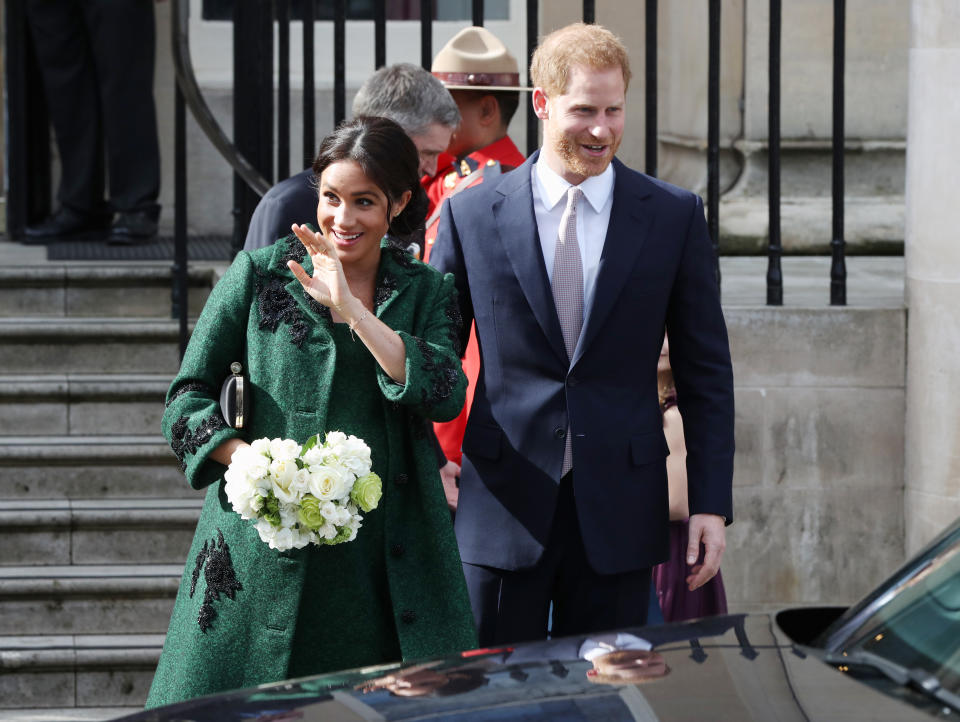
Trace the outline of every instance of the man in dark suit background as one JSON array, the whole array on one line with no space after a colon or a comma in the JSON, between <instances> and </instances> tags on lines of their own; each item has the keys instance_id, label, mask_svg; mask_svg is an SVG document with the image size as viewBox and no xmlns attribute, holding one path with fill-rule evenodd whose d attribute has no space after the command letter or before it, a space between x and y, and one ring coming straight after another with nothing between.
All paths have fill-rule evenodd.
<instances>
[{"instance_id":1,"label":"man in dark suit background","mask_svg":"<svg viewBox=\"0 0 960 722\"><path fill-rule=\"evenodd\" d=\"M353 101L353 116L368 115L384 116L398 123L417 146L420 162L419 172L426 177L432 177L436 171L438 158L446 148L460 120L459 110L454 100L441 81L419 66L407 63L400 63L380 68L363 83ZM290 234L292 223L315 223L318 200L312 169L308 168L274 185L262 198L255 209L248 228L244 249L249 251L269 245Z\"/></svg>"},{"instance_id":2,"label":"man in dark suit background","mask_svg":"<svg viewBox=\"0 0 960 722\"><path fill-rule=\"evenodd\" d=\"M716 574L725 545L724 525L732 520L733 384L727 337L714 272L714 257L698 196L633 171L614 158L624 129L625 95L630 76L627 54L620 40L603 27L577 23L550 34L537 49L531 65L534 107L543 124L543 148L515 171L451 198L445 205L430 263L455 275L465 329L475 319L482 366L464 440L459 504L455 527L482 645L546 637L551 602L555 637L645 623L652 566L668 555L667 452L657 394L656 371L665 328L670 328L671 355L688 444L690 531L688 586L697 587Z\"/></svg>"}]
</instances>

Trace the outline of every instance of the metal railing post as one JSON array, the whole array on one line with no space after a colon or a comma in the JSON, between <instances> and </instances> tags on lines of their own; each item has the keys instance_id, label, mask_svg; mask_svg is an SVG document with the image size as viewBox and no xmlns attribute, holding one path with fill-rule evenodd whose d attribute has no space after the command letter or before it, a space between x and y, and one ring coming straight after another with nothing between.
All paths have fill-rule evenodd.
<instances>
[{"instance_id":1,"label":"metal railing post","mask_svg":"<svg viewBox=\"0 0 960 722\"><path fill-rule=\"evenodd\" d=\"M346 15L346 0L334 0L334 40L333 44L334 60L334 127L338 125L346 118L345 60L345 37Z\"/></svg>"},{"instance_id":2,"label":"metal railing post","mask_svg":"<svg viewBox=\"0 0 960 722\"><path fill-rule=\"evenodd\" d=\"M420 6L421 10L420 25L421 55L421 64L424 69L430 70L432 63L432 30L433 8L433 0L421 0Z\"/></svg>"},{"instance_id":3,"label":"metal railing post","mask_svg":"<svg viewBox=\"0 0 960 722\"><path fill-rule=\"evenodd\" d=\"M172 317L179 321L179 351L181 361L184 355L188 341L188 292L187 202L186 135L186 111L183 93L177 83L175 90L174 134L175 138L174 153L174 263L172 269Z\"/></svg>"},{"instance_id":4,"label":"metal railing post","mask_svg":"<svg viewBox=\"0 0 960 722\"><path fill-rule=\"evenodd\" d=\"M592 24L595 23L595 0L583 0L582 7L582 18L584 23Z\"/></svg>"},{"instance_id":5,"label":"metal railing post","mask_svg":"<svg viewBox=\"0 0 960 722\"><path fill-rule=\"evenodd\" d=\"M277 172L276 177L278 181L286 179L290 174L290 16L290 0L276 0L276 11L278 30L278 55L277 126Z\"/></svg>"},{"instance_id":6,"label":"metal railing post","mask_svg":"<svg viewBox=\"0 0 960 722\"><path fill-rule=\"evenodd\" d=\"M707 190L707 218L709 231L713 245L715 257L715 273L719 290L721 282L719 259L719 136L720 114L720 53L721 7L720 0L709 0L708 77L708 137L707 160L708 169Z\"/></svg>"},{"instance_id":7,"label":"metal railing post","mask_svg":"<svg viewBox=\"0 0 960 722\"><path fill-rule=\"evenodd\" d=\"M645 166L645 172L652 177L657 177L658 149L658 80L657 76L658 70L657 60L658 44L658 11L657 0L646 0L645 5Z\"/></svg>"},{"instance_id":8,"label":"metal railing post","mask_svg":"<svg viewBox=\"0 0 960 722\"><path fill-rule=\"evenodd\" d=\"M781 194L780 183L780 143L781 139L780 122L780 69L781 47L781 0L770 0L769 51L768 67L769 71L768 140L768 218L769 228L767 286L767 305L783 305L783 283L781 265L781 242L780 209Z\"/></svg>"},{"instance_id":9,"label":"metal railing post","mask_svg":"<svg viewBox=\"0 0 960 722\"><path fill-rule=\"evenodd\" d=\"M378 69L386 65L386 0L375 0L374 5L375 55L375 68Z\"/></svg>"},{"instance_id":10,"label":"metal railing post","mask_svg":"<svg viewBox=\"0 0 960 722\"><path fill-rule=\"evenodd\" d=\"M303 78L303 152L306 162L310 163L317 151L315 132L316 119L315 110L314 37L315 11L314 2L303 2Z\"/></svg>"},{"instance_id":11,"label":"metal railing post","mask_svg":"<svg viewBox=\"0 0 960 722\"><path fill-rule=\"evenodd\" d=\"M831 305L846 305L846 281L844 225L844 140L845 110L844 106L845 40L845 0L834 0L833 87L832 189L832 231L831 246L832 252L831 275Z\"/></svg>"},{"instance_id":12,"label":"metal railing post","mask_svg":"<svg viewBox=\"0 0 960 722\"><path fill-rule=\"evenodd\" d=\"M472 0L472 26L484 26L484 0Z\"/></svg>"},{"instance_id":13,"label":"metal railing post","mask_svg":"<svg viewBox=\"0 0 960 722\"><path fill-rule=\"evenodd\" d=\"M234 141L239 152L248 159L270 185L273 181L273 0L245 0L234 5ZM250 218L260 196L236 173L234 179L234 229L232 245L235 254L242 248Z\"/></svg>"},{"instance_id":14,"label":"metal railing post","mask_svg":"<svg viewBox=\"0 0 960 722\"><path fill-rule=\"evenodd\" d=\"M526 0L526 33L528 84L532 84L529 74L530 63L534 52L538 44L539 10L539 0ZM528 156L535 152L539 146L538 138L539 130L539 122L530 99L526 97L526 155Z\"/></svg>"}]
</instances>

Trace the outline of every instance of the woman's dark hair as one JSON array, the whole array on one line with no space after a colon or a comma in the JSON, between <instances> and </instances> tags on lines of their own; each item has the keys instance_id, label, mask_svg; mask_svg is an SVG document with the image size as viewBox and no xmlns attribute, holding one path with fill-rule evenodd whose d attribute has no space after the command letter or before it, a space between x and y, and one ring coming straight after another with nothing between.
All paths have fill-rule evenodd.
<instances>
[{"instance_id":1,"label":"woman's dark hair","mask_svg":"<svg viewBox=\"0 0 960 722\"><path fill-rule=\"evenodd\" d=\"M409 190L413 194L404 209L395 219L389 209L389 233L402 240L424 227L428 200L419 180L419 155L414 143L398 124L386 118L371 116L359 116L340 124L334 132L324 138L312 168L318 185L323 171L334 163L347 160L356 162L371 181L385 194L391 207L399 202L404 192Z\"/></svg>"}]
</instances>

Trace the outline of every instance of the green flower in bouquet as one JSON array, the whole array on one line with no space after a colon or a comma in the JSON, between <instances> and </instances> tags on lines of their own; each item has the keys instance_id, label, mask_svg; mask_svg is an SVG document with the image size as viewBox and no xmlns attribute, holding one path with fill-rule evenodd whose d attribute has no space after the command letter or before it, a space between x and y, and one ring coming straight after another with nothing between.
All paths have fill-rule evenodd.
<instances>
[{"instance_id":1,"label":"green flower in bouquet","mask_svg":"<svg viewBox=\"0 0 960 722\"><path fill-rule=\"evenodd\" d=\"M272 526L280 528L282 524L279 508L279 501L271 490L267 494L263 499L263 504L261 508L261 516L269 522Z\"/></svg>"},{"instance_id":2,"label":"green flower in bouquet","mask_svg":"<svg viewBox=\"0 0 960 722\"><path fill-rule=\"evenodd\" d=\"M382 483L380 477L375 473L371 472L363 476L357 478L350 493L350 498L364 513L369 512L376 508L382 496Z\"/></svg>"},{"instance_id":3,"label":"green flower in bouquet","mask_svg":"<svg viewBox=\"0 0 960 722\"><path fill-rule=\"evenodd\" d=\"M322 539L321 543L328 545L334 545L350 541L352 536L354 536L354 529L348 525L347 526L339 527L336 536L331 539Z\"/></svg>"},{"instance_id":4,"label":"green flower in bouquet","mask_svg":"<svg viewBox=\"0 0 960 722\"><path fill-rule=\"evenodd\" d=\"M305 494L301 500L297 513L300 523L310 529L315 531L325 524L326 520L320 511L320 500L310 494Z\"/></svg>"}]
</instances>

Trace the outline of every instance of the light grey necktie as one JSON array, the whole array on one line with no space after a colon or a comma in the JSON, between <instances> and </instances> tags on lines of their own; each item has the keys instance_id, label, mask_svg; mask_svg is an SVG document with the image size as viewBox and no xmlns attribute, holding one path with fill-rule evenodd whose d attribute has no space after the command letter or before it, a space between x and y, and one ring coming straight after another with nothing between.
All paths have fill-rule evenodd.
<instances>
[{"instance_id":1,"label":"light grey necktie","mask_svg":"<svg viewBox=\"0 0 960 722\"><path fill-rule=\"evenodd\" d=\"M572 360L582 326L583 318L583 276L582 263L577 236L577 206L584 193L578 186L571 186L567 192L567 204L559 225L554 261L552 281L552 291L568 356ZM568 427L565 439L565 447L561 475L566 474L572 467L572 436Z\"/></svg>"}]
</instances>

